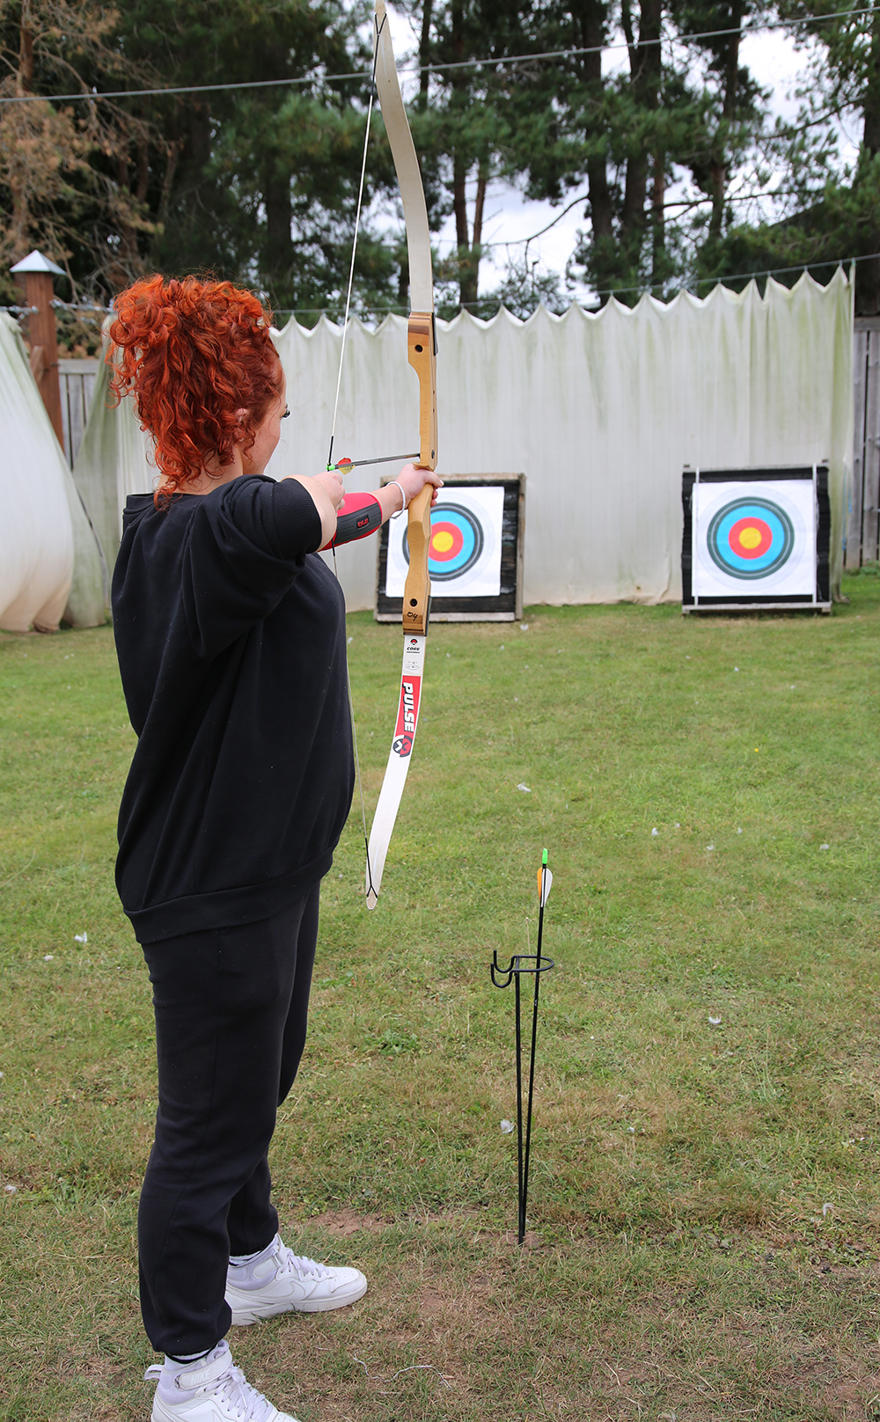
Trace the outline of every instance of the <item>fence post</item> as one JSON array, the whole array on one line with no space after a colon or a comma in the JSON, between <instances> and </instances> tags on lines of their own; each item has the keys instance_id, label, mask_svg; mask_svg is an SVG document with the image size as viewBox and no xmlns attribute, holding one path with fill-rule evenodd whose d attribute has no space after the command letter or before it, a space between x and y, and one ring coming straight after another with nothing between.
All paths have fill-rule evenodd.
<instances>
[{"instance_id":1,"label":"fence post","mask_svg":"<svg viewBox=\"0 0 880 1422\"><path fill-rule=\"evenodd\" d=\"M60 445L64 450L64 437L60 393L55 313L52 304L54 293L53 279L55 275L66 275L63 270L35 249L31 254L11 267L11 273L23 280L25 305L30 308L27 318L28 339L30 348L30 365L45 407Z\"/></svg>"}]
</instances>

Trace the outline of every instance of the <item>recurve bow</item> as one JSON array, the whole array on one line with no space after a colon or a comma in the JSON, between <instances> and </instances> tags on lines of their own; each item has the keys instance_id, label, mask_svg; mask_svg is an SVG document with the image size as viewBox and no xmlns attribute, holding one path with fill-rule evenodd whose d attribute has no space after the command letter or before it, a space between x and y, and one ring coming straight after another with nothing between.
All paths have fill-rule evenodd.
<instances>
[{"instance_id":1,"label":"recurve bow","mask_svg":"<svg viewBox=\"0 0 880 1422\"><path fill-rule=\"evenodd\" d=\"M408 254L410 312L407 329L408 360L419 381L419 465L434 470L437 460L436 341L430 235L425 197L418 160L401 94L384 0L375 0L376 87L403 203ZM385 861L414 746L421 704L430 601L429 557L432 487L428 484L409 504L407 532L409 560L402 605L404 648L398 711L388 761L367 847L366 898L368 908L376 907Z\"/></svg>"}]
</instances>

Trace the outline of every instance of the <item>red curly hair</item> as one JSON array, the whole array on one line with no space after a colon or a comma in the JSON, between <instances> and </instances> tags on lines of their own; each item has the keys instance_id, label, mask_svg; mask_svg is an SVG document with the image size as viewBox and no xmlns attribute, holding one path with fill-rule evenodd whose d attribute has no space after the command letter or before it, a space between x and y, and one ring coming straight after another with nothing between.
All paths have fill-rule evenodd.
<instances>
[{"instance_id":1,"label":"red curly hair","mask_svg":"<svg viewBox=\"0 0 880 1422\"><path fill-rule=\"evenodd\" d=\"M164 504L203 473L207 461L229 464L237 444L249 449L261 419L281 388L282 369L270 335L271 312L251 293L225 282L188 276L179 281L156 275L135 282L116 298L106 358L113 370L109 386L118 400L133 393L142 427L154 437L156 461L164 481L154 497L157 504Z\"/></svg>"}]
</instances>

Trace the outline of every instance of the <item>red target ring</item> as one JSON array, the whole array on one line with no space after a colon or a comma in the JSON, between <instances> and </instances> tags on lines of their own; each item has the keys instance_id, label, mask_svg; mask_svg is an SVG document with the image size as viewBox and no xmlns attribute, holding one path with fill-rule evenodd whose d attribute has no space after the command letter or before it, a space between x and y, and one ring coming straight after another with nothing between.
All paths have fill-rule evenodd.
<instances>
[{"instance_id":1,"label":"red target ring","mask_svg":"<svg viewBox=\"0 0 880 1422\"><path fill-rule=\"evenodd\" d=\"M457 524L441 519L432 523L430 546L430 558L437 563L444 563L457 558L461 552L464 542L462 530Z\"/></svg>"},{"instance_id":2,"label":"red target ring","mask_svg":"<svg viewBox=\"0 0 880 1422\"><path fill-rule=\"evenodd\" d=\"M729 544L733 553L742 558L751 559L761 557L771 547L773 540L773 532L765 520L753 516L739 519L731 527L728 536Z\"/></svg>"}]
</instances>

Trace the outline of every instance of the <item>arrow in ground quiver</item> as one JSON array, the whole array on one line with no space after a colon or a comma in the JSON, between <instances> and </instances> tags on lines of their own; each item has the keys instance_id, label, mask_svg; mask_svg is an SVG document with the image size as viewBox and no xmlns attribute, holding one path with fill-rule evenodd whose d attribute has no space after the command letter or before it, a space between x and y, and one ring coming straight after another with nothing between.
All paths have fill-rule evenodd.
<instances>
[{"instance_id":1,"label":"arrow in ground quiver","mask_svg":"<svg viewBox=\"0 0 880 1422\"><path fill-rule=\"evenodd\" d=\"M419 165L401 94L384 1L375 0L376 87L403 203L409 268L410 313L407 330L408 359L419 381L419 465L434 470L437 460L436 343L430 237L426 204ZM421 700L430 599L429 559L432 487L428 484L409 504L407 534L410 557L402 604L404 647L399 703L391 749L367 847L366 886L367 907L376 907L385 861L415 741Z\"/></svg>"},{"instance_id":2,"label":"arrow in ground quiver","mask_svg":"<svg viewBox=\"0 0 880 1422\"><path fill-rule=\"evenodd\" d=\"M548 866L548 852L544 848L537 878L539 909L537 942L535 955L514 955L504 969L499 963L496 949L493 955L490 971L493 985L506 988L512 980L515 984L515 1019L517 1114L518 1210L518 1241L521 1245L525 1238L531 1139L531 1128L534 1090L535 1054L541 974L555 967L553 960L542 955L544 912L552 883L552 874ZM520 978L524 974L534 974L534 985L525 1130L523 1130L523 1094L521 996Z\"/></svg>"}]
</instances>

